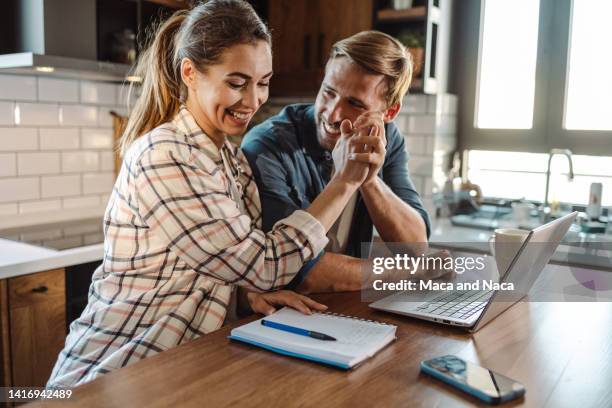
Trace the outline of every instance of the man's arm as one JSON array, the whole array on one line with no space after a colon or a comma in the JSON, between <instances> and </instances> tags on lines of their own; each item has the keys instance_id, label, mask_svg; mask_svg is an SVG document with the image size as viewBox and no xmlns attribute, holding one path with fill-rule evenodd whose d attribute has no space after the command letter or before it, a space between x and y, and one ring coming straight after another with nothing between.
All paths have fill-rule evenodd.
<instances>
[{"instance_id":1,"label":"man's arm","mask_svg":"<svg viewBox=\"0 0 612 408\"><path fill-rule=\"evenodd\" d=\"M367 266L365 260L341 254L325 252L311 269L306 277L296 288L299 292L305 294L351 291L361 290L363 281L362 276L363 268Z\"/></svg>"},{"instance_id":2,"label":"man's arm","mask_svg":"<svg viewBox=\"0 0 612 408\"><path fill-rule=\"evenodd\" d=\"M374 139L376 139L374 161L370 162L371 172L360 190L368 211L377 230L385 242L398 242L414 244L413 251L418 254L424 252L427 248L427 240L429 233L429 218L411 181L408 172L408 159L403 138L394 124L388 124L387 133L381 119L374 115L365 116L361 121L361 128L370 128L368 136L361 135L353 141L357 144ZM377 175L382 167L382 179ZM355 158L360 159L361 154L357 153Z\"/></svg>"},{"instance_id":3,"label":"man's arm","mask_svg":"<svg viewBox=\"0 0 612 408\"><path fill-rule=\"evenodd\" d=\"M422 215L409 205L398 197L384 181L377 177L368 184L361 187L361 193L374 225L382 238L386 242L395 242L425 244L427 243L427 229Z\"/></svg>"}]
</instances>

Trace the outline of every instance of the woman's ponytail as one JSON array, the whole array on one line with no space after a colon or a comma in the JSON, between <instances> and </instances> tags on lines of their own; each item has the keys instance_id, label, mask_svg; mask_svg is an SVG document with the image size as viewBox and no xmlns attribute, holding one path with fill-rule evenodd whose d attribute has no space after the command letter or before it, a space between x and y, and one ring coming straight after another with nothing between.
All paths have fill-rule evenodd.
<instances>
[{"instance_id":1,"label":"woman's ponytail","mask_svg":"<svg viewBox=\"0 0 612 408\"><path fill-rule=\"evenodd\" d=\"M188 11L181 10L175 13L159 27L152 43L142 54L133 75L142 78L141 93L129 116L128 122L122 136L119 147L122 157L134 140L141 135L170 120L177 112L181 102L181 95L183 84L180 75L180 60L177 60L176 38L182 24L187 17ZM130 86L130 94L135 90L133 82Z\"/></svg>"}]
</instances>

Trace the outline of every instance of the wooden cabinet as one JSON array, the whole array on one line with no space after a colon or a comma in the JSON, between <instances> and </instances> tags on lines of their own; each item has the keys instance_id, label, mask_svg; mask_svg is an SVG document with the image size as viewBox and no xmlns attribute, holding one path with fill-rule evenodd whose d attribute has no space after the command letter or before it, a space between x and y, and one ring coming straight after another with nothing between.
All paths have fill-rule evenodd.
<instances>
[{"instance_id":1,"label":"wooden cabinet","mask_svg":"<svg viewBox=\"0 0 612 408\"><path fill-rule=\"evenodd\" d=\"M66 334L65 272L64 268L7 279L0 282L0 320L2 327L1 345L2 349L2 386L44 386L63 346Z\"/></svg>"},{"instance_id":2,"label":"wooden cabinet","mask_svg":"<svg viewBox=\"0 0 612 408\"><path fill-rule=\"evenodd\" d=\"M274 75L270 89L273 96L313 96L317 93L331 47L336 41L372 27L372 18L373 6L371 0L336 0L332 1L316 0L268 0L268 24L272 32L273 40Z\"/></svg>"},{"instance_id":3,"label":"wooden cabinet","mask_svg":"<svg viewBox=\"0 0 612 408\"><path fill-rule=\"evenodd\" d=\"M389 3L380 0L375 3L376 12L374 19L374 25L375 29L385 32L400 39L408 35L414 38L422 38L421 50L422 58L422 68L420 73L414 76L410 88L410 92L422 92L431 94L447 92L450 52L450 36L452 13L452 3L448 0L414 0L412 8L402 9L391 9Z\"/></svg>"}]
</instances>

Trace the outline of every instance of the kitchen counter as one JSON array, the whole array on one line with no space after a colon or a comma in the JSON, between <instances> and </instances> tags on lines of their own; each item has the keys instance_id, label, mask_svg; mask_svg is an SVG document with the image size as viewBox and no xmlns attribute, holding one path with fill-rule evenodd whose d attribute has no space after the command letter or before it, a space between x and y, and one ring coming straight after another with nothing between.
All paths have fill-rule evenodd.
<instances>
[{"instance_id":1,"label":"kitchen counter","mask_svg":"<svg viewBox=\"0 0 612 408\"><path fill-rule=\"evenodd\" d=\"M0 279L2 279L90 262L101 260L103 256L103 243L93 244L65 250L56 250L0 238ZM436 219L432 224L431 244L458 249L476 250L480 252L489 252L488 240L493 232L480 229L454 226L449 219ZM612 237L603 234L600 244L604 248L590 248L586 246L579 246L580 242L562 243L551 259L553 263L588 266L612 271Z\"/></svg>"},{"instance_id":2,"label":"kitchen counter","mask_svg":"<svg viewBox=\"0 0 612 408\"><path fill-rule=\"evenodd\" d=\"M36 246L28 244L4 239L0 239L0 279L8 278L59 268L101 260L103 257L103 245L102 243L64 250L55 250Z\"/></svg>"},{"instance_id":3,"label":"kitchen counter","mask_svg":"<svg viewBox=\"0 0 612 408\"><path fill-rule=\"evenodd\" d=\"M580 233L578 227L573 225L551 259L552 263L591 267L612 271L612 236L604 234L586 234ZM459 249L474 250L481 252L490 252L488 240L494 231L475 228L464 227L453 225L448 218L433 219L430 239L430 243L434 246L440 246Z\"/></svg>"}]
</instances>

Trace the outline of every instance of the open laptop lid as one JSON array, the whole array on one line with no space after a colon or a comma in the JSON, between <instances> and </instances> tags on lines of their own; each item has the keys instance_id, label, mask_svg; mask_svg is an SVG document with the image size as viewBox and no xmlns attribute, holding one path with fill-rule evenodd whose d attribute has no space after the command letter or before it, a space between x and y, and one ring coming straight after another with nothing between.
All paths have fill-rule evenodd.
<instances>
[{"instance_id":1,"label":"open laptop lid","mask_svg":"<svg viewBox=\"0 0 612 408\"><path fill-rule=\"evenodd\" d=\"M514 291L495 291L478 319L469 331L474 332L478 330L528 294L533 284L554 253L560 242L567 232L577 216L578 212L574 212L536 228L530 232L517 253L505 274L500 278L500 282L514 282Z\"/></svg>"}]
</instances>

